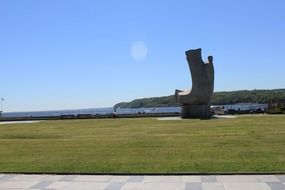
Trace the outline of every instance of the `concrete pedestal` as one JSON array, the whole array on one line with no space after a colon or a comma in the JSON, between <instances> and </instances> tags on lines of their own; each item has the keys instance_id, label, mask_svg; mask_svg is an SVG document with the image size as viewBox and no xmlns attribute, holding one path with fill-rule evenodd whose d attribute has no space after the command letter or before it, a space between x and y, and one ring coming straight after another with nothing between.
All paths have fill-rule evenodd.
<instances>
[{"instance_id":1,"label":"concrete pedestal","mask_svg":"<svg viewBox=\"0 0 285 190\"><path fill-rule=\"evenodd\" d=\"M211 117L211 112L210 105L182 105L181 108L181 114L182 118L197 118L206 119Z\"/></svg>"}]
</instances>

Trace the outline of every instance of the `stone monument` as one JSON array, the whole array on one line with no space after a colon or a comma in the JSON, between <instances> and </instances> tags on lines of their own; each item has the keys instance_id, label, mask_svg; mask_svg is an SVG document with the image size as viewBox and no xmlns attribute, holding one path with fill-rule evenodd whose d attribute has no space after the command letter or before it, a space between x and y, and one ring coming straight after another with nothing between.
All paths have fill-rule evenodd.
<instances>
[{"instance_id":1,"label":"stone monument","mask_svg":"<svg viewBox=\"0 0 285 190\"><path fill-rule=\"evenodd\" d=\"M185 52L190 71L192 78L192 89L183 91L179 90L175 90L175 96L177 100L181 106L181 114L182 118L211 118L210 101L213 94L214 86L214 76L213 57L211 56L208 57L208 63L204 63L202 59L201 53L201 49L196 49L194 50L189 50Z\"/></svg>"}]
</instances>

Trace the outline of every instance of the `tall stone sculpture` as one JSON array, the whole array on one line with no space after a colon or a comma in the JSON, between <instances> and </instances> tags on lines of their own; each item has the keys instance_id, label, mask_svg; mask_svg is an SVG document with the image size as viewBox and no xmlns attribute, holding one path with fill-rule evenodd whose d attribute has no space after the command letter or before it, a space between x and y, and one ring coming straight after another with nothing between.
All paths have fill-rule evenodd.
<instances>
[{"instance_id":1,"label":"tall stone sculpture","mask_svg":"<svg viewBox=\"0 0 285 190\"><path fill-rule=\"evenodd\" d=\"M211 98L213 94L214 86L214 76L213 57L211 56L208 57L208 63L205 64L202 59L201 53L201 49L197 49L193 50L189 50L185 52L187 60L190 70L192 78L192 89L183 91L179 90L175 90L175 96L178 101L181 105L181 114L182 118L207 118L211 117L210 102Z\"/></svg>"}]
</instances>

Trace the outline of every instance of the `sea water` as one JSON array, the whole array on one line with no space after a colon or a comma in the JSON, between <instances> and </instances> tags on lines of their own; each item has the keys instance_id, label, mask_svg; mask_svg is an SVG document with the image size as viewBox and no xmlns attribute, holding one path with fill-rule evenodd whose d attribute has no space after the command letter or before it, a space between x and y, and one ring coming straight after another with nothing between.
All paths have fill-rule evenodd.
<instances>
[{"instance_id":1,"label":"sea water","mask_svg":"<svg viewBox=\"0 0 285 190\"><path fill-rule=\"evenodd\" d=\"M98 108L84 109L64 110L43 111L23 112L4 112L2 113L2 117L43 117L52 116L71 115L83 114L100 115L106 115L111 114L115 112L118 114L141 114L146 113L144 114L159 113L179 113L181 108L179 107L157 107L153 108L119 108L115 110L112 108Z\"/></svg>"}]
</instances>

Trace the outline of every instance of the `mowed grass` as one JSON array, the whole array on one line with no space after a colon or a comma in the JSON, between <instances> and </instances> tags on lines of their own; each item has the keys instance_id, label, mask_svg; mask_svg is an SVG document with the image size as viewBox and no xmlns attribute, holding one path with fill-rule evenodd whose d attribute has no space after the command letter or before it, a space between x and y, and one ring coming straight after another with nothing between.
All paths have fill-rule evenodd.
<instances>
[{"instance_id":1,"label":"mowed grass","mask_svg":"<svg viewBox=\"0 0 285 190\"><path fill-rule=\"evenodd\" d=\"M273 116L265 115L263 116L243 116L232 119L223 119L201 120L197 119L166 121L161 121L154 118L122 119L65 120L47 121L30 124L18 124L0 125L0 172L19 172L92 173L178 173L237 172L285 172L285 115Z\"/></svg>"}]
</instances>

